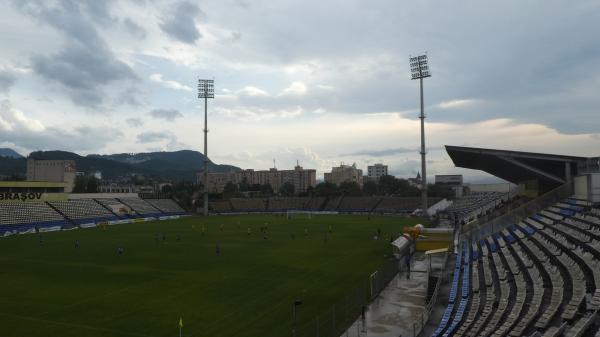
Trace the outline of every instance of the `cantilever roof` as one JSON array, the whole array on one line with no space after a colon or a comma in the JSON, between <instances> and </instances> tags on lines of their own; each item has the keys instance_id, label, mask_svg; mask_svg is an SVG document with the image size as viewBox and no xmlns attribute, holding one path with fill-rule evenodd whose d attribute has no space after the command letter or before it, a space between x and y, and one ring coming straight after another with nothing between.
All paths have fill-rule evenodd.
<instances>
[{"instance_id":1,"label":"cantilever roof","mask_svg":"<svg viewBox=\"0 0 600 337\"><path fill-rule=\"evenodd\" d=\"M529 180L538 179L543 187L550 188L564 183L568 169L571 175L575 174L577 169L577 163L588 160L586 157L571 156L537 153L505 150L489 149L469 147L451 146L447 145L446 150L456 166L471 169L481 170L508 181L517 183Z\"/></svg>"}]
</instances>

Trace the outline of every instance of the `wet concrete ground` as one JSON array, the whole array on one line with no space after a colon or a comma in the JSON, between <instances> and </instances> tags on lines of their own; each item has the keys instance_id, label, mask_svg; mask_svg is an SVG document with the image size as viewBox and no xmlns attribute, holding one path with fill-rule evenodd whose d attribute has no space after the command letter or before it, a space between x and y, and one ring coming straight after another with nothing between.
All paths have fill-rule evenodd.
<instances>
[{"instance_id":1,"label":"wet concrete ground","mask_svg":"<svg viewBox=\"0 0 600 337\"><path fill-rule=\"evenodd\" d=\"M416 253L412 261L410 276L407 280L407 272L402 270L368 307L364 321L360 318L340 337L363 337L367 336L382 337L409 337L416 336L427 319L425 313L427 286L430 264L429 258L422 253ZM437 275L442 267L443 256L434 256L431 260L431 268ZM439 297L442 301L444 297Z\"/></svg>"}]
</instances>

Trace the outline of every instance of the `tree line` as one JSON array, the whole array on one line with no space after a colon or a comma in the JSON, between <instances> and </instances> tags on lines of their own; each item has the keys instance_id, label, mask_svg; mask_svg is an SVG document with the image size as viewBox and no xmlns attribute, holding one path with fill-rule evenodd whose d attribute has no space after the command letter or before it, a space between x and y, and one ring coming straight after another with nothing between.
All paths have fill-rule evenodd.
<instances>
[{"instance_id":1,"label":"tree line","mask_svg":"<svg viewBox=\"0 0 600 337\"><path fill-rule=\"evenodd\" d=\"M285 197L300 196L316 196L327 197L343 195L348 196L387 196L416 197L420 196L420 188L410 184L408 180L389 176L381 176L378 180L370 180L364 183L362 187L355 182L349 181L342 182L339 186L329 182L322 182L313 187L309 187L306 192L297 192L293 183L289 182L284 183L277 192L275 191L270 184L249 184L244 180L240 183L234 183L230 182L225 185L223 193L214 196L226 199L233 197L243 197L247 196L268 197L277 195ZM428 187L428 195L431 197L442 197L449 198L453 197L454 193L450 186L429 184Z\"/></svg>"}]
</instances>

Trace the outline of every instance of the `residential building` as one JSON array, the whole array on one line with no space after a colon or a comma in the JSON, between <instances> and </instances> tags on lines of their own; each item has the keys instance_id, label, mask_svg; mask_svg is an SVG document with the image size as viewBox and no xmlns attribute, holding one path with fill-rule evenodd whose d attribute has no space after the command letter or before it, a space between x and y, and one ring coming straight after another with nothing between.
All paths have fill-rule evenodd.
<instances>
[{"instance_id":1,"label":"residential building","mask_svg":"<svg viewBox=\"0 0 600 337\"><path fill-rule=\"evenodd\" d=\"M380 163L374 165L368 166L367 173L369 178L373 178L378 179L382 176L384 176L388 175L388 166Z\"/></svg>"},{"instance_id":2,"label":"residential building","mask_svg":"<svg viewBox=\"0 0 600 337\"><path fill-rule=\"evenodd\" d=\"M27 181L48 182L65 183L64 192L69 193L73 190L75 184L76 168L74 160L39 160L29 157L27 160Z\"/></svg>"},{"instance_id":3,"label":"residential building","mask_svg":"<svg viewBox=\"0 0 600 337\"><path fill-rule=\"evenodd\" d=\"M326 182L330 182L339 186L343 182L348 181L355 182L362 187L363 183L363 177L362 170L357 168L355 163L351 165L346 165L342 164L338 167L333 167L331 172L324 174L324 178Z\"/></svg>"},{"instance_id":4,"label":"residential building","mask_svg":"<svg viewBox=\"0 0 600 337\"><path fill-rule=\"evenodd\" d=\"M208 184L209 192L214 193L222 193L225 187L228 183L239 184L243 182L249 185L262 185L269 184L274 191L278 191L286 183L292 183L294 186L295 193L299 193L306 192L309 187L315 187L316 183L316 170L312 169L305 169L297 164L293 170L280 170L273 168L266 170L260 170L256 171L252 169L248 169L237 172L226 172L222 173L212 172L208 172ZM204 177L203 172L198 172L197 179L199 183L204 183Z\"/></svg>"}]
</instances>

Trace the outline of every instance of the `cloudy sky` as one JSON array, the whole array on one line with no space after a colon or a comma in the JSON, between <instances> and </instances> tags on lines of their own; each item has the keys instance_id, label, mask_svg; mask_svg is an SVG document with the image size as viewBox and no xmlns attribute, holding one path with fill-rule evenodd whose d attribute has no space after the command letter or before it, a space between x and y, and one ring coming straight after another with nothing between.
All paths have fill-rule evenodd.
<instances>
[{"instance_id":1,"label":"cloudy sky","mask_svg":"<svg viewBox=\"0 0 600 337\"><path fill-rule=\"evenodd\" d=\"M446 144L596 156L600 155L600 4L597 0L481 1L313 0L97 1L0 0L0 147L10 147L24 154L34 150L63 149L83 154L202 149L203 104L195 96L197 78L215 78L217 97L209 102L209 156L215 162L265 170L276 160L278 168L290 168L298 161L305 167L318 169L318 176L333 165L356 162L362 169L374 162L385 162L396 176L414 176L419 169L418 82L410 80L408 56L428 52L433 76L425 81L429 174L466 173L475 180L480 174L454 168L442 147Z\"/></svg>"}]
</instances>

